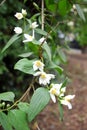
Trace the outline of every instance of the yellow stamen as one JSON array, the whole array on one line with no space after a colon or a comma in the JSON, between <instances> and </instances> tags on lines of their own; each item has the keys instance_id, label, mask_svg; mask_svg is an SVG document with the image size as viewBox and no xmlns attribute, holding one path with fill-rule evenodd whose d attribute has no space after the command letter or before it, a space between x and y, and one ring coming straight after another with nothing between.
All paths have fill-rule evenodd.
<instances>
[{"instance_id":1,"label":"yellow stamen","mask_svg":"<svg viewBox=\"0 0 87 130\"><path fill-rule=\"evenodd\" d=\"M40 67L41 66L41 62L39 61L37 61L36 64L37 67Z\"/></svg>"},{"instance_id":2,"label":"yellow stamen","mask_svg":"<svg viewBox=\"0 0 87 130\"><path fill-rule=\"evenodd\" d=\"M56 89L53 89L51 92L52 94L56 94Z\"/></svg>"},{"instance_id":3,"label":"yellow stamen","mask_svg":"<svg viewBox=\"0 0 87 130\"><path fill-rule=\"evenodd\" d=\"M45 74L41 74L41 78L44 79L46 78L46 75Z\"/></svg>"}]
</instances>

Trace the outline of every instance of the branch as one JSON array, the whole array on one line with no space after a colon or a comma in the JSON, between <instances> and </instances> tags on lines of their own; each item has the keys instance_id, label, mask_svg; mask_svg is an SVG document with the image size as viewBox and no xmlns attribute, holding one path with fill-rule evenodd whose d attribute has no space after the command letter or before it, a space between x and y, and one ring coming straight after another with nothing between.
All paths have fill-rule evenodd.
<instances>
[{"instance_id":1,"label":"branch","mask_svg":"<svg viewBox=\"0 0 87 130\"><path fill-rule=\"evenodd\" d=\"M3 2L6 2L6 0L4 0L0 3L0 6L5 3Z\"/></svg>"},{"instance_id":2,"label":"branch","mask_svg":"<svg viewBox=\"0 0 87 130\"><path fill-rule=\"evenodd\" d=\"M41 2L42 6L41 4L42 11L41 13L42 19L42 30L44 30L44 0L42 0L42 4Z\"/></svg>"}]
</instances>

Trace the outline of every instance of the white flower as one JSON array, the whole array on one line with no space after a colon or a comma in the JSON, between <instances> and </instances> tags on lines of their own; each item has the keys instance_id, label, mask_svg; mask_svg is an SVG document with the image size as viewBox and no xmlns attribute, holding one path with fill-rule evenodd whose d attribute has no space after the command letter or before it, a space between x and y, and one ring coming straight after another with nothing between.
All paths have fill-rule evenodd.
<instances>
[{"instance_id":1,"label":"white flower","mask_svg":"<svg viewBox=\"0 0 87 130\"><path fill-rule=\"evenodd\" d=\"M45 41L46 44L45 38L43 37L38 41L41 43L43 43Z\"/></svg>"},{"instance_id":2,"label":"white flower","mask_svg":"<svg viewBox=\"0 0 87 130\"><path fill-rule=\"evenodd\" d=\"M33 63L33 67L34 71L38 70L39 69L41 71L43 71L44 65L40 60L38 60Z\"/></svg>"},{"instance_id":3,"label":"white flower","mask_svg":"<svg viewBox=\"0 0 87 130\"><path fill-rule=\"evenodd\" d=\"M22 28L18 27L15 27L14 30L16 34L21 34L22 32Z\"/></svg>"},{"instance_id":4,"label":"white flower","mask_svg":"<svg viewBox=\"0 0 87 130\"><path fill-rule=\"evenodd\" d=\"M38 26L37 22L33 22L30 27L33 29L35 29L37 26L38 28Z\"/></svg>"},{"instance_id":5,"label":"white flower","mask_svg":"<svg viewBox=\"0 0 87 130\"><path fill-rule=\"evenodd\" d=\"M66 89L66 87L62 88L61 89L62 83L59 84L51 84L52 87L49 92L50 92L50 94L51 98L54 103L56 102L56 96L61 96L59 97L64 96L64 93Z\"/></svg>"},{"instance_id":6,"label":"white flower","mask_svg":"<svg viewBox=\"0 0 87 130\"><path fill-rule=\"evenodd\" d=\"M67 25L72 27L73 25L74 27L74 23L75 22L71 21L67 23Z\"/></svg>"},{"instance_id":7,"label":"white flower","mask_svg":"<svg viewBox=\"0 0 87 130\"><path fill-rule=\"evenodd\" d=\"M83 10L86 14L87 12L87 8L83 8Z\"/></svg>"},{"instance_id":8,"label":"white flower","mask_svg":"<svg viewBox=\"0 0 87 130\"><path fill-rule=\"evenodd\" d=\"M25 17L27 14L26 10L22 9L22 13Z\"/></svg>"},{"instance_id":9,"label":"white flower","mask_svg":"<svg viewBox=\"0 0 87 130\"><path fill-rule=\"evenodd\" d=\"M25 34L24 33L24 37L27 38L22 42L28 42L33 41L33 37L31 35Z\"/></svg>"},{"instance_id":10,"label":"white flower","mask_svg":"<svg viewBox=\"0 0 87 130\"><path fill-rule=\"evenodd\" d=\"M19 20L23 18L23 17L22 13L17 12L14 16Z\"/></svg>"},{"instance_id":11,"label":"white flower","mask_svg":"<svg viewBox=\"0 0 87 130\"><path fill-rule=\"evenodd\" d=\"M44 72L39 71L35 73L34 76L40 76L39 79L39 83L45 85L49 84L51 79L54 79L55 77L56 76L52 74L48 74Z\"/></svg>"},{"instance_id":12,"label":"white flower","mask_svg":"<svg viewBox=\"0 0 87 130\"><path fill-rule=\"evenodd\" d=\"M61 101L61 104L69 106L68 107L68 109L72 109L72 103L71 105L70 100L74 98L76 96L74 95L69 95L65 96Z\"/></svg>"},{"instance_id":13,"label":"white flower","mask_svg":"<svg viewBox=\"0 0 87 130\"><path fill-rule=\"evenodd\" d=\"M76 9L76 6L77 5L73 4L73 9Z\"/></svg>"}]
</instances>

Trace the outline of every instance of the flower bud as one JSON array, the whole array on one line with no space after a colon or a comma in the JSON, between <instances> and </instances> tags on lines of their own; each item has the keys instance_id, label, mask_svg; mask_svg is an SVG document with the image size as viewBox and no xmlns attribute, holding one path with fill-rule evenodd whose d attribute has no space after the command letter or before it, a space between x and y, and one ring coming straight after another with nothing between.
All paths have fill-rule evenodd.
<instances>
[{"instance_id":1,"label":"flower bud","mask_svg":"<svg viewBox=\"0 0 87 130\"><path fill-rule=\"evenodd\" d=\"M24 16L28 15L27 14L26 10L22 9L22 15Z\"/></svg>"},{"instance_id":2,"label":"flower bud","mask_svg":"<svg viewBox=\"0 0 87 130\"><path fill-rule=\"evenodd\" d=\"M8 107L6 108L10 107L10 104L5 105Z\"/></svg>"}]
</instances>

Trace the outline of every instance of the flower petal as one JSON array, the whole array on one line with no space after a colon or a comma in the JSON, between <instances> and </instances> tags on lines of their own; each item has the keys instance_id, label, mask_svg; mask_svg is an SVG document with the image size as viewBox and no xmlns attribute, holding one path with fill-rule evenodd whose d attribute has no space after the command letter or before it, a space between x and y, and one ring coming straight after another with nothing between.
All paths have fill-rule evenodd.
<instances>
[{"instance_id":1,"label":"flower petal","mask_svg":"<svg viewBox=\"0 0 87 130\"><path fill-rule=\"evenodd\" d=\"M55 95L54 95L50 93L51 98L54 103L56 103L56 99Z\"/></svg>"}]
</instances>

